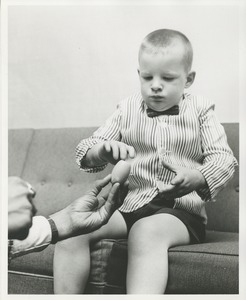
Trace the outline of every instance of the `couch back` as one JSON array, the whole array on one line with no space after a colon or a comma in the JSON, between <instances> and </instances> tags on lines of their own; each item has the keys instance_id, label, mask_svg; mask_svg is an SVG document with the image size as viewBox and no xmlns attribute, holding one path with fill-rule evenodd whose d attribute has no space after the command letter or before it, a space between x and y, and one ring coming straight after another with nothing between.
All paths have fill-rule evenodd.
<instances>
[{"instance_id":1,"label":"couch back","mask_svg":"<svg viewBox=\"0 0 246 300\"><path fill-rule=\"evenodd\" d=\"M97 173L87 173L80 171L75 162L75 148L81 139L89 137L96 128L62 128L60 129L13 129L9 130L9 176L18 176L31 183L35 188L37 192L34 202L37 209L37 215L42 215L47 216L56 211L61 209L67 205L73 200L84 194L92 185L96 179L102 178L112 170L112 166L108 166L103 172ZM207 204L208 222L207 229L212 230L238 232L239 216L239 177L237 168L234 178L229 183L224 190L220 193L216 202ZM228 142L233 151L236 158L239 159L239 126L234 122L229 124L223 124L228 137Z\"/></svg>"}]
</instances>

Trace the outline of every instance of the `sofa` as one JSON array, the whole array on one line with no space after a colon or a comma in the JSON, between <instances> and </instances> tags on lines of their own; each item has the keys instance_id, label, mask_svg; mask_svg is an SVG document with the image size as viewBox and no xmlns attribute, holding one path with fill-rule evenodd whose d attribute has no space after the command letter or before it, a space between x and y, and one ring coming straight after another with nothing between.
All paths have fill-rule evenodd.
<instances>
[{"instance_id":1,"label":"sofa","mask_svg":"<svg viewBox=\"0 0 246 300\"><path fill-rule=\"evenodd\" d=\"M34 202L37 209L37 215L47 216L63 208L73 200L84 194L92 185L96 179L102 178L112 170L110 164L103 172L90 174L80 171L75 162L75 147L81 139L89 136L97 128L62 128L58 129L9 129L9 176L19 176L31 183L35 188L37 192ZM166 293L171 294L239 294L239 173L237 168L233 178L219 195L217 201L207 203L208 220L205 243L201 244L174 247L169 250L169 276ZM104 239L95 244L91 250L91 271L86 290L86 294L125 294L126 267L127 261L127 240L120 240ZM53 261L54 245L50 245L44 251L32 253L12 260L8 273L8 294L53 294ZM224 123L224 127L228 137L228 142L234 153L235 157L239 160L239 123Z\"/></svg>"}]
</instances>

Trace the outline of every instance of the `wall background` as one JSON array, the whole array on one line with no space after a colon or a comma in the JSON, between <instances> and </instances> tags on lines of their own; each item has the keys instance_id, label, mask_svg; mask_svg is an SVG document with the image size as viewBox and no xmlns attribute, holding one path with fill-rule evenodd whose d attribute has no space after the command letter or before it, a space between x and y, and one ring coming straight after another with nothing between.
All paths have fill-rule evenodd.
<instances>
[{"instance_id":1,"label":"wall background","mask_svg":"<svg viewBox=\"0 0 246 300\"><path fill-rule=\"evenodd\" d=\"M202 94L212 99L216 104L217 114L221 122L239 122L239 10L238 6L164 5L159 6L151 5L142 5L138 6L130 5L84 5L80 6L15 6L9 7L8 37L9 75L9 97L8 101L9 109L9 128L46 128L65 127L98 126L114 111L117 103L125 97L137 91L139 87L137 72L137 55L140 42L151 31L164 27L179 30L186 34L193 44L194 52L194 61L193 68L197 73L195 82L189 91L198 94Z\"/></svg>"}]
</instances>

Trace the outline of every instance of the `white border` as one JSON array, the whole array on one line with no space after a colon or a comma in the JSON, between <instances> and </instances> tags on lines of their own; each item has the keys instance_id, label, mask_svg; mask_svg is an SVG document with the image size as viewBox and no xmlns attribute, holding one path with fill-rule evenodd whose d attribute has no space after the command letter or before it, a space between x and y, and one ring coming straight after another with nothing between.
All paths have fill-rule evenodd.
<instances>
[{"instance_id":1,"label":"white border","mask_svg":"<svg viewBox=\"0 0 246 300\"><path fill-rule=\"evenodd\" d=\"M246 2L243 0L3 0L3 2L6 2L8 6L15 5L32 5L30 6L41 5L49 6L58 5L58 6L65 5L70 5L68 6L77 5L81 5L79 6L86 5L116 5L123 6L130 5L134 6L138 5L140 6L149 5L153 6L154 5L171 5L175 6L182 5L191 6L189 5L196 6L200 6L204 5L207 6L209 5L214 6L219 5L223 6L227 5L236 6L243 6Z\"/></svg>"},{"instance_id":2,"label":"white border","mask_svg":"<svg viewBox=\"0 0 246 300\"><path fill-rule=\"evenodd\" d=\"M219 298L223 299L246 299L246 286L245 282L246 274L246 229L245 218L246 206L244 197L245 195L245 187L246 151L245 147L246 143L245 127L246 123L246 119L245 115L246 111L246 60L245 56L246 52L246 1L242 0L198 0L194 1L178 0L111 0L103 1L97 0L41 0L2 0L1 11L1 106L1 200L1 212L2 216L1 221L1 272L0 279L1 299L17 299L21 298L38 299L45 297L45 299L54 298L60 299L61 298L67 299L68 296L62 295L7 295L7 246L7 218L7 201L3 201L7 198L7 169L8 165L7 156L8 150L7 146L8 142L7 136L8 122L8 106L7 101L8 97L7 66L8 57L7 40L7 11L9 6L20 5L20 6L27 5L35 6L40 5L50 6L73 5L145 5L199 5L238 6L240 10L240 54L239 58L240 62L240 80L239 84L240 96L240 190L240 282L240 295L161 295L155 296L151 295L145 296L116 295L85 295L69 296L71 298L76 298L80 297L94 299L100 297L100 299L117 298L127 297L129 299L136 299L136 297L146 298L161 297L165 297L165 299L175 299L177 298L188 299L192 298L197 299Z\"/></svg>"},{"instance_id":3,"label":"white border","mask_svg":"<svg viewBox=\"0 0 246 300\"><path fill-rule=\"evenodd\" d=\"M8 110L7 101L8 97L7 80L8 76L7 65L8 58L7 39L7 7L2 2L1 11L1 237L1 245L0 249L1 253L1 262L0 266L1 270L0 278L1 282L0 281L1 296L7 292L7 233L7 186L8 182L7 177L8 176L7 171L8 163L7 159L8 147L7 139L8 121L7 114L8 116Z\"/></svg>"}]
</instances>

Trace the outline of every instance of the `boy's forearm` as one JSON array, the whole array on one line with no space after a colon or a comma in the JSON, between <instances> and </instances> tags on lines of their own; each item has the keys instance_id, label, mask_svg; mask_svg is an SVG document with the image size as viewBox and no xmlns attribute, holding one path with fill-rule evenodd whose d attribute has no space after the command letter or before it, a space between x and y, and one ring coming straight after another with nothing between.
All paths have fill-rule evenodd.
<instances>
[{"instance_id":1,"label":"boy's forearm","mask_svg":"<svg viewBox=\"0 0 246 300\"><path fill-rule=\"evenodd\" d=\"M99 144L97 144L88 150L84 158L83 159L83 165L87 166L88 167L92 167L105 165L107 162L107 161L100 157L99 152L100 148L101 150L101 145Z\"/></svg>"}]
</instances>

